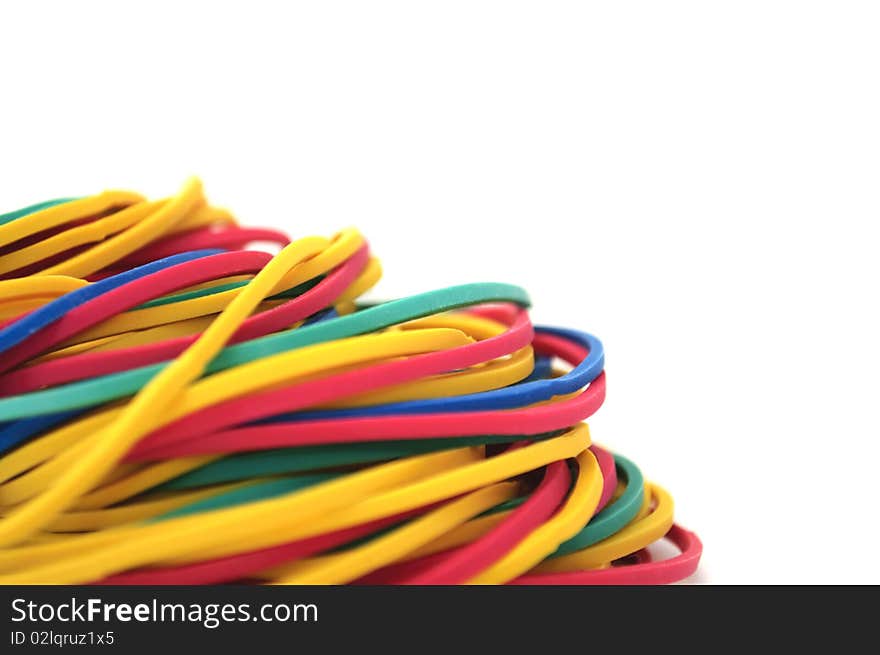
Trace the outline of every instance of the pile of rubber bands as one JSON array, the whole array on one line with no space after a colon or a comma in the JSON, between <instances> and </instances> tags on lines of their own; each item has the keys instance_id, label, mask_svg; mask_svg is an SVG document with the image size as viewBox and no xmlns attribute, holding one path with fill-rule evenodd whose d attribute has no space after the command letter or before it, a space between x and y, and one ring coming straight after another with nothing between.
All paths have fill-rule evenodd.
<instances>
[{"instance_id":1,"label":"pile of rubber bands","mask_svg":"<svg viewBox=\"0 0 880 655\"><path fill-rule=\"evenodd\" d=\"M228 212L207 204L199 181L190 180L175 197L155 201L121 190L49 201L0 216L0 584L194 584L239 583L327 584L656 584L680 580L695 571L703 548L695 535L674 524L672 498L626 458L593 444L585 420L600 407L605 393L603 345L593 336L579 331L531 325L526 291L508 284L475 282L372 305L358 300L381 277L380 265L357 230L291 241L282 231L241 227ZM680 553L660 560L648 546L666 538ZM269 243L274 254L247 247Z\"/></svg>"}]
</instances>

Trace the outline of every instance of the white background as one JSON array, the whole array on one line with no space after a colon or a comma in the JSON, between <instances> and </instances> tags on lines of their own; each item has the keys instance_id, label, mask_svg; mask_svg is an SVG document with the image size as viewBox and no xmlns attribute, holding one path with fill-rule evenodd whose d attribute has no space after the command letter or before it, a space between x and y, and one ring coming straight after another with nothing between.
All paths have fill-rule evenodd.
<instances>
[{"instance_id":1,"label":"white background","mask_svg":"<svg viewBox=\"0 0 880 655\"><path fill-rule=\"evenodd\" d=\"M386 271L376 294L391 297L467 281L496 280L522 284L532 292L536 321L577 326L599 335L606 343L609 397L592 424L594 438L628 455L675 495L679 520L702 535L706 548L699 582L880 582L876 555L878 428L878 177L880 170L880 9L872 2L483 2L147 3L9 3L0 12L0 203L6 210L49 197L120 187L170 195L191 172L202 176L211 199L234 210L243 222L281 226L298 236L356 225L367 234Z\"/></svg>"}]
</instances>

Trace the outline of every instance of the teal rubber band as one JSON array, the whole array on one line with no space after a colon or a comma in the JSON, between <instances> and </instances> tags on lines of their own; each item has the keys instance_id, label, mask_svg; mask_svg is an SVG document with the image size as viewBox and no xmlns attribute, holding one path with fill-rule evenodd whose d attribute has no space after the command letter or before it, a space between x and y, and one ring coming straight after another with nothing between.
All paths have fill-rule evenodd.
<instances>
[{"instance_id":1,"label":"teal rubber band","mask_svg":"<svg viewBox=\"0 0 880 655\"><path fill-rule=\"evenodd\" d=\"M382 441L334 446L313 446L250 452L225 457L183 474L154 488L157 491L181 490L260 477L297 473L329 468L372 463L466 446L509 443L522 439L521 435L489 435L403 441Z\"/></svg>"},{"instance_id":2,"label":"teal rubber band","mask_svg":"<svg viewBox=\"0 0 880 655\"><path fill-rule=\"evenodd\" d=\"M69 198L62 198L49 200L38 203L16 210L0 215L0 225L4 225L18 219L33 213L72 201L82 199L78 197L71 197Z\"/></svg>"},{"instance_id":3,"label":"teal rubber band","mask_svg":"<svg viewBox=\"0 0 880 655\"><path fill-rule=\"evenodd\" d=\"M338 467L385 460L466 446L513 442L522 438L518 435L487 435L483 436L443 439L430 439L410 444L395 442L374 442L341 446L327 446L280 449L227 457L155 487L149 491L174 491L288 473L298 473L321 468ZM345 473L332 471L315 473L273 480L224 493L181 507L151 519L151 521L170 518L263 500L300 489L341 476ZM554 436L556 432L541 436Z\"/></svg>"},{"instance_id":4,"label":"teal rubber band","mask_svg":"<svg viewBox=\"0 0 880 655\"><path fill-rule=\"evenodd\" d=\"M161 297L144 303L129 311L145 309L212 295L226 291L243 288L249 283L245 280L235 282L231 282L207 288ZM324 276L320 276L313 279L269 297L268 300L288 299L299 296L314 287L322 280Z\"/></svg>"},{"instance_id":5,"label":"teal rubber band","mask_svg":"<svg viewBox=\"0 0 880 655\"><path fill-rule=\"evenodd\" d=\"M563 543L549 557L558 557L583 549L607 538L620 531L635 518L642 504L644 496L644 479L642 473L635 464L626 458L619 455L614 455L615 463L619 476L627 481L626 488L619 498L593 517L585 527L573 537Z\"/></svg>"},{"instance_id":6,"label":"teal rubber band","mask_svg":"<svg viewBox=\"0 0 880 655\"><path fill-rule=\"evenodd\" d=\"M404 322L467 306L490 302L512 302L528 308L530 299L524 289L516 286L500 283L474 283L437 290L377 305L352 314L277 333L224 348L206 368L205 374L214 373L279 353L308 346L376 331ZM52 388L0 399L0 422L91 407L134 394L169 363L163 362L151 365Z\"/></svg>"},{"instance_id":7,"label":"teal rubber band","mask_svg":"<svg viewBox=\"0 0 880 655\"><path fill-rule=\"evenodd\" d=\"M305 489L319 483L325 482L341 476L341 473L324 473L271 480L226 492L183 506L149 519L146 523L152 523L170 519L222 509L264 500Z\"/></svg>"},{"instance_id":8,"label":"teal rubber band","mask_svg":"<svg viewBox=\"0 0 880 655\"><path fill-rule=\"evenodd\" d=\"M236 289L246 285L247 281L227 283L207 288L160 297L146 302L128 311L133 311L171 304L179 302L212 295L226 291Z\"/></svg>"},{"instance_id":9,"label":"teal rubber band","mask_svg":"<svg viewBox=\"0 0 880 655\"><path fill-rule=\"evenodd\" d=\"M574 536L562 544L549 557L557 557L585 548L614 534L631 522L641 507L644 496L644 478L636 465L625 457L615 454L614 458L618 476L627 482L627 486L619 498L592 517L589 523ZM507 501L483 513L482 516L515 509L525 502L525 498L519 497Z\"/></svg>"}]
</instances>

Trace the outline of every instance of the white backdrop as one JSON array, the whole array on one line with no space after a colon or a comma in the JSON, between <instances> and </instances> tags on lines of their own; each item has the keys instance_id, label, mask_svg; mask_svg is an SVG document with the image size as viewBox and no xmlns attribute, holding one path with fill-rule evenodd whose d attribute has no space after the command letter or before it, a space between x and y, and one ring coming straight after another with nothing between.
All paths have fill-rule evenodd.
<instances>
[{"instance_id":1,"label":"white backdrop","mask_svg":"<svg viewBox=\"0 0 880 655\"><path fill-rule=\"evenodd\" d=\"M597 334L606 344L609 397L592 423L594 438L626 454L675 495L679 520L702 536L706 548L699 582L880 582L875 547L878 369L878 176L880 172L880 8L872 2L441 2L154 2L19 3L0 12L0 206L9 209L49 197L124 187L159 195L171 194L189 173L201 175L211 199L232 209L244 223L282 226L295 235L328 233L352 223L366 233L386 270L376 296L390 297L467 281L494 280L520 283L533 294L536 321L576 326Z\"/></svg>"}]
</instances>

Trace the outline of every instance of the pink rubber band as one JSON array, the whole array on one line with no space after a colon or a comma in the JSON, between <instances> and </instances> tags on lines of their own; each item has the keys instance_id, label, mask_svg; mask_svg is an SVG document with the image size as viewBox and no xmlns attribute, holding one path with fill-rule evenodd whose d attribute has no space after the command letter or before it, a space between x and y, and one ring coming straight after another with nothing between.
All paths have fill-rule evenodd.
<instances>
[{"instance_id":1,"label":"pink rubber band","mask_svg":"<svg viewBox=\"0 0 880 655\"><path fill-rule=\"evenodd\" d=\"M702 552L702 544L697 535L674 524L665 538L674 543L680 550L680 554L670 559L619 566L597 570L527 575L519 577L509 584L527 585L656 585L669 584L683 579L693 574L697 569Z\"/></svg>"},{"instance_id":2,"label":"pink rubber band","mask_svg":"<svg viewBox=\"0 0 880 655\"><path fill-rule=\"evenodd\" d=\"M594 515L606 507L616 489L618 480L614 458L611 452L594 444L589 448L596 458L603 478L603 489L596 509Z\"/></svg>"},{"instance_id":3,"label":"pink rubber band","mask_svg":"<svg viewBox=\"0 0 880 655\"><path fill-rule=\"evenodd\" d=\"M568 466L563 462L555 462L549 466L541 484L527 501L512 512L510 516L488 533L470 544L381 569L357 581L356 584L420 584L425 585L460 584L490 566L547 519L560 504L569 490ZM604 507L616 487L617 479L613 456L607 451L594 445L590 449L596 457L603 475L603 493L594 515ZM554 472L561 467L565 483L554 502L536 498L542 493L551 494L541 488L547 485L552 468ZM505 536L510 536L510 540L499 542Z\"/></svg>"},{"instance_id":4,"label":"pink rubber band","mask_svg":"<svg viewBox=\"0 0 880 655\"><path fill-rule=\"evenodd\" d=\"M91 584L110 585L174 585L215 584L237 580L270 567L304 558L336 547L368 535L424 511L424 507L406 513L380 519L348 528L266 548L180 566L132 570L110 576Z\"/></svg>"},{"instance_id":5,"label":"pink rubber band","mask_svg":"<svg viewBox=\"0 0 880 655\"><path fill-rule=\"evenodd\" d=\"M53 323L45 327L23 342L7 350L0 359L0 371L6 371L75 335L121 312L185 287L232 275L256 272L262 269L271 258L270 254L252 251L239 251L230 253L223 253L181 263L127 283L78 306Z\"/></svg>"},{"instance_id":6,"label":"pink rubber band","mask_svg":"<svg viewBox=\"0 0 880 655\"><path fill-rule=\"evenodd\" d=\"M197 250L218 248L227 249L238 249L250 243L261 241L273 243L284 246L290 243L290 238L283 232L277 230L261 228L227 227L214 226L201 228L174 235L147 245L115 263L114 266L126 269L179 253Z\"/></svg>"},{"instance_id":7,"label":"pink rubber band","mask_svg":"<svg viewBox=\"0 0 880 655\"><path fill-rule=\"evenodd\" d=\"M191 448L207 449L213 452L224 452L214 448L215 439L229 438L222 436L232 432L268 428L267 434L276 426L270 425L215 432L226 428L266 417L320 405L341 398L430 376L468 367L506 355L529 344L534 334L527 312L522 311L519 319L509 330L500 335L453 349L389 361L297 384L232 399L192 413L164 427L141 440L126 456L127 461L167 459ZM294 425L305 425L331 423L338 426L345 421L334 419L329 421L302 422Z\"/></svg>"},{"instance_id":8,"label":"pink rubber band","mask_svg":"<svg viewBox=\"0 0 880 655\"><path fill-rule=\"evenodd\" d=\"M525 502L485 535L466 545L455 549L383 569L361 579L357 584L398 584L419 585L460 584L487 568L502 557L553 513L567 494L571 482L567 462L557 461L549 465L540 484Z\"/></svg>"},{"instance_id":9,"label":"pink rubber band","mask_svg":"<svg viewBox=\"0 0 880 655\"><path fill-rule=\"evenodd\" d=\"M588 418L601 406L605 395L604 372L575 398L552 404L513 410L427 414L318 420L262 425L222 430L202 439L191 439L166 447L134 452L126 457L126 461L148 461L195 455L218 454L310 445L432 438L489 434L498 435L540 434L568 428ZM296 396L295 403L319 404L324 401L312 402L310 397L300 397L300 387L290 387L286 392ZM279 412L275 406L262 409L267 417ZM142 444L151 444L149 436ZM375 367L371 367L368 371L373 374Z\"/></svg>"}]
</instances>

